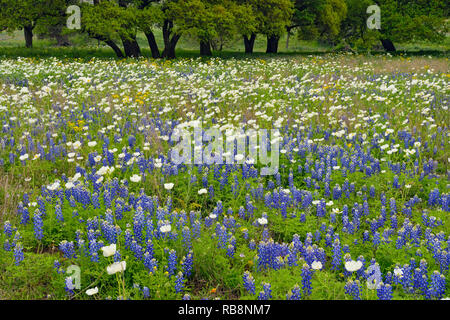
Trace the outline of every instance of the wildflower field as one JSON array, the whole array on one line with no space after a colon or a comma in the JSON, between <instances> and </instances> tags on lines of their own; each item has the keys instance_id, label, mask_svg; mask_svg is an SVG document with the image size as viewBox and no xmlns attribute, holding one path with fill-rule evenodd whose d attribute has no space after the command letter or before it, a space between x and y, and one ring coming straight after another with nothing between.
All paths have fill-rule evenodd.
<instances>
[{"instance_id":1,"label":"wildflower field","mask_svg":"<svg viewBox=\"0 0 450 320\"><path fill-rule=\"evenodd\" d=\"M0 59L0 299L6 299L362 299L442 299L450 296L449 272L450 254L449 134L450 72L447 57L362 56L347 54L331 54L319 56L270 57L266 59L217 59L138 60L35 58ZM280 155L276 174L260 175L263 164L233 149L231 156L242 162L215 164L174 164L170 157L174 128L181 124L189 127L218 128L232 141L240 130L278 129L279 133L269 136L280 144L269 152Z\"/></svg>"}]
</instances>

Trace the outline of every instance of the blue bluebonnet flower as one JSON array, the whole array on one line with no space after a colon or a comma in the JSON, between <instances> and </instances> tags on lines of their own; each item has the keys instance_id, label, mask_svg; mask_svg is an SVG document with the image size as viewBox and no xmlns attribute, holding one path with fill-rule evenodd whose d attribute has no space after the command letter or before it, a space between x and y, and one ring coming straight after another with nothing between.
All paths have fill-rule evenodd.
<instances>
[{"instance_id":1,"label":"blue bluebonnet flower","mask_svg":"<svg viewBox=\"0 0 450 320\"><path fill-rule=\"evenodd\" d=\"M266 269L270 267L272 267L272 268L276 265L275 261L276 257L276 246L274 243L273 239L269 239L268 241L260 241L259 245L258 246L258 269Z\"/></svg>"},{"instance_id":2,"label":"blue bluebonnet flower","mask_svg":"<svg viewBox=\"0 0 450 320\"><path fill-rule=\"evenodd\" d=\"M431 279L429 287L427 290L426 294L426 298L429 299L434 298L438 299L442 299L446 289L446 278L444 274L440 274L438 271L434 271L431 275Z\"/></svg>"},{"instance_id":3,"label":"blue bluebonnet flower","mask_svg":"<svg viewBox=\"0 0 450 320\"><path fill-rule=\"evenodd\" d=\"M227 246L227 256L231 258L235 257L234 256L235 251L235 247L234 246L230 244L230 245Z\"/></svg>"},{"instance_id":4,"label":"blue bluebonnet flower","mask_svg":"<svg viewBox=\"0 0 450 320\"><path fill-rule=\"evenodd\" d=\"M268 300L272 298L271 291L272 293L271 286L269 283L263 283L263 291L260 291L259 295L258 296L258 300Z\"/></svg>"},{"instance_id":5,"label":"blue bluebonnet flower","mask_svg":"<svg viewBox=\"0 0 450 320\"><path fill-rule=\"evenodd\" d=\"M19 243L18 242L15 246L14 251L14 261L16 265L19 265L24 259L23 246Z\"/></svg>"},{"instance_id":6,"label":"blue bluebonnet flower","mask_svg":"<svg viewBox=\"0 0 450 320\"><path fill-rule=\"evenodd\" d=\"M64 240L60 243L59 247L62 252L63 252L63 256L66 258L72 258L76 257L75 253L74 244L71 240L71 242L66 241L68 240Z\"/></svg>"},{"instance_id":7,"label":"blue bluebonnet flower","mask_svg":"<svg viewBox=\"0 0 450 320\"><path fill-rule=\"evenodd\" d=\"M403 273L401 278L401 282L403 287L405 291L410 292L414 291L413 290L413 283L414 283L412 270L414 269L409 265L407 264L403 266L402 271Z\"/></svg>"},{"instance_id":8,"label":"blue bluebonnet flower","mask_svg":"<svg viewBox=\"0 0 450 320\"><path fill-rule=\"evenodd\" d=\"M263 227L262 233L261 236L261 240L264 241L268 241L270 238L269 229L267 227Z\"/></svg>"},{"instance_id":9,"label":"blue bluebonnet flower","mask_svg":"<svg viewBox=\"0 0 450 320\"><path fill-rule=\"evenodd\" d=\"M64 287L66 291L67 295L71 296L75 294L74 293L75 285L73 283L73 279L70 277L66 277L65 280L65 287Z\"/></svg>"},{"instance_id":10,"label":"blue bluebonnet flower","mask_svg":"<svg viewBox=\"0 0 450 320\"><path fill-rule=\"evenodd\" d=\"M312 289L311 284L311 280L313 272L312 271L309 265L305 263L302 268L301 273L302 281L301 279L302 287L302 291L304 296L307 296L311 294Z\"/></svg>"},{"instance_id":11,"label":"blue bluebonnet flower","mask_svg":"<svg viewBox=\"0 0 450 320\"><path fill-rule=\"evenodd\" d=\"M243 277L243 281L244 287L249 293L254 294L255 294L255 281L254 279L249 271L245 271Z\"/></svg>"},{"instance_id":12,"label":"blue bluebonnet flower","mask_svg":"<svg viewBox=\"0 0 450 320\"><path fill-rule=\"evenodd\" d=\"M193 263L193 252L191 249L188 254L182 258L181 265L183 269L183 273L186 277L187 278L191 275Z\"/></svg>"},{"instance_id":13,"label":"blue bluebonnet flower","mask_svg":"<svg viewBox=\"0 0 450 320\"><path fill-rule=\"evenodd\" d=\"M397 189L400 188L399 182L399 178L396 174L394 177L393 183L393 187Z\"/></svg>"},{"instance_id":14,"label":"blue bluebonnet flower","mask_svg":"<svg viewBox=\"0 0 450 320\"><path fill-rule=\"evenodd\" d=\"M129 249L131 246L133 239L131 232L131 230L127 229L126 228L125 235L125 248Z\"/></svg>"},{"instance_id":15,"label":"blue bluebonnet flower","mask_svg":"<svg viewBox=\"0 0 450 320\"><path fill-rule=\"evenodd\" d=\"M298 284L296 284L290 291L286 296L287 300L301 300L301 290Z\"/></svg>"},{"instance_id":16,"label":"blue bluebonnet flower","mask_svg":"<svg viewBox=\"0 0 450 320\"><path fill-rule=\"evenodd\" d=\"M143 233L144 226L146 225L145 220L145 216L143 211L141 207L138 207L133 217L133 228L134 238L138 243L142 243L143 239L142 237Z\"/></svg>"},{"instance_id":17,"label":"blue bluebonnet flower","mask_svg":"<svg viewBox=\"0 0 450 320\"><path fill-rule=\"evenodd\" d=\"M254 239L252 239L250 240L248 245L249 249L254 250L256 249L256 243Z\"/></svg>"},{"instance_id":18,"label":"blue bluebonnet flower","mask_svg":"<svg viewBox=\"0 0 450 320\"><path fill-rule=\"evenodd\" d=\"M332 247L333 252L332 265L331 269L334 270L340 270L342 263L342 254L341 250L340 241L337 239L335 239L333 243L333 249Z\"/></svg>"},{"instance_id":19,"label":"blue bluebonnet flower","mask_svg":"<svg viewBox=\"0 0 450 320\"><path fill-rule=\"evenodd\" d=\"M13 229L9 221L5 221L4 226L4 233L7 237L11 237L12 233L13 233Z\"/></svg>"},{"instance_id":20,"label":"blue bluebonnet flower","mask_svg":"<svg viewBox=\"0 0 450 320\"><path fill-rule=\"evenodd\" d=\"M144 250L142 246L135 240L133 240L130 246L130 250L134 253L134 257L138 260L140 260L143 258Z\"/></svg>"},{"instance_id":21,"label":"blue bluebonnet flower","mask_svg":"<svg viewBox=\"0 0 450 320\"><path fill-rule=\"evenodd\" d=\"M169 252L168 262L167 271L169 275L169 276L174 275L177 268L177 258L176 251L173 249L172 248Z\"/></svg>"},{"instance_id":22,"label":"blue bluebonnet flower","mask_svg":"<svg viewBox=\"0 0 450 320\"><path fill-rule=\"evenodd\" d=\"M100 205L99 196L97 192L95 192L92 194L91 201L94 208L95 209L101 208L100 207Z\"/></svg>"},{"instance_id":23,"label":"blue bluebonnet flower","mask_svg":"<svg viewBox=\"0 0 450 320\"><path fill-rule=\"evenodd\" d=\"M57 259L56 261L55 259L54 264L53 266L57 273L62 273L63 271L61 267L61 265L59 261Z\"/></svg>"},{"instance_id":24,"label":"blue bluebonnet flower","mask_svg":"<svg viewBox=\"0 0 450 320\"><path fill-rule=\"evenodd\" d=\"M351 280L350 278L344 288L346 294L351 295L354 300L361 300L361 295L362 287L359 280Z\"/></svg>"},{"instance_id":25,"label":"blue bluebonnet flower","mask_svg":"<svg viewBox=\"0 0 450 320\"><path fill-rule=\"evenodd\" d=\"M152 257L152 256L149 252L145 252L143 256L143 258L144 266L148 269L150 273L153 273L157 271L158 264L156 259Z\"/></svg>"},{"instance_id":26,"label":"blue bluebonnet flower","mask_svg":"<svg viewBox=\"0 0 450 320\"><path fill-rule=\"evenodd\" d=\"M291 267L297 265L297 250L294 244L295 243L290 243L289 246L289 252L287 258L288 265Z\"/></svg>"},{"instance_id":27,"label":"blue bluebonnet flower","mask_svg":"<svg viewBox=\"0 0 450 320\"><path fill-rule=\"evenodd\" d=\"M390 212L391 216L396 215L397 211L397 209L396 202L394 198L390 198L390 210L391 210Z\"/></svg>"},{"instance_id":28,"label":"blue bluebonnet flower","mask_svg":"<svg viewBox=\"0 0 450 320\"><path fill-rule=\"evenodd\" d=\"M300 222L305 222L306 220L306 215L303 211L300 216Z\"/></svg>"},{"instance_id":29,"label":"blue bluebonnet flower","mask_svg":"<svg viewBox=\"0 0 450 320\"><path fill-rule=\"evenodd\" d=\"M218 239L218 248L220 248L224 249L227 247L228 239L228 233L226 228L222 225L218 225L217 231Z\"/></svg>"},{"instance_id":30,"label":"blue bluebonnet flower","mask_svg":"<svg viewBox=\"0 0 450 320\"><path fill-rule=\"evenodd\" d=\"M121 220L123 217L123 208L121 204L119 203L121 202L116 201L115 210L115 216L117 220Z\"/></svg>"},{"instance_id":31,"label":"blue bluebonnet flower","mask_svg":"<svg viewBox=\"0 0 450 320\"><path fill-rule=\"evenodd\" d=\"M432 190L429 195L428 204L431 207L436 206L440 204L440 193L438 188L436 188Z\"/></svg>"},{"instance_id":32,"label":"blue bluebonnet flower","mask_svg":"<svg viewBox=\"0 0 450 320\"><path fill-rule=\"evenodd\" d=\"M191 244L191 233L189 227L185 226L184 226L182 231L183 243L183 247L187 250L189 250L190 249L192 245Z\"/></svg>"},{"instance_id":33,"label":"blue bluebonnet flower","mask_svg":"<svg viewBox=\"0 0 450 320\"><path fill-rule=\"evenodd\" d=\"M5 239L3 247L5 251L10 251L11 249L11 245L9 239Z\"/></svg>"},{"instance_id":34,"label":"blue bluebonnet flower","mask_svg":"<svg viewBox=\"0 0 450 320\"><path fill-rule=\"evenodd\" d=\"M340 188L339 184L336 184L334 188L333 189L333 200L337 200L341 198L342 193L342 189Z\"/></svg>"},{"instance_id":35,"label":"blue bluebonnet flower","mask_svg":"<svg viewBox=\"0 0 450 320\"><path fill-rule=\"evenodd\" d=\"M378 247L380 245L381 241L380 233L377 231L375 231L375 232L372 239L372 243L374 247Z\"/></svg>"},{"instance_id":36,"label":"blue bluebonnet flower","mask_svg":"<svg viewBox=\"0 0 450 320\"><path fill-rule=\"evenodd\" d=\"M142 294L144 299L146 299L150 298L150 289L146 286L144 286L141 290Z\"/></svg>"},{"instance_id":37,"label":"blue bluebonnet flower","mask_svg":"<svg viewBox=\"0 0 450 320\"><path fill-rule=\"evenodd\" d=\"M379 288L376 289L377 293L377 296L379 300L392 300L392 286L389 284L385 284L381 282Z\"/></svg>"},{"instance_id":38,"label":"blue bluebonnet flower","mask_svg":"<svg viewBox=\"0 0 450 320\"><path fill-rule=\"evenodd\" d=\"M372 184L369 190L369 193L370 197L374 198L376 194L375 188Z\"/></svg>"},{"instance_id":39,"label":"blue bluebonnet flower","mask_svg":"<svg viewBox=\"0 0 450 320\"><path fill-rule=\"evenodd\" d=\"M391 228L395 230L396 229L398 228L398 222L397 217L396 215L392 215L391 218Z\"/></svg>"},{"instance_id":40,"label":"blue bluebonnet flower","mask_svg":"<svg viewBox=\"0 0 450 320\"><path fill-rule=\"evenodd\" d=\"M37 209L33 217L34 225L34 233L35 237L38 241L42 239L44 235L43 234L43 224L42 215L40 211L38 210Z\"/></svg>"},{"instance_id":41,"label":"blue bluebonnet flower","mask_svg":"<svg viewBox=\"0 0 450 320\"><path fill-rule=\"evenodd\" d=\"M55 207L55 209L56 219L61 222L64 222L64 219L61 207L58 203Z\"/></svg>"},{"instance_id":42,"label":"blue bluebonnet flower","mask_svg":"<svg viewBox=\"0 0 450 320\"><path fill-rule=\"evenodd\" d=\"M29 211L28 207L25 207L21 209L19 213L21 218L20 223L21 224L25 225L29 222L30 218Z\"/></svg>"},{"instance_id":43,"label":"blue bluebonnet flower","mask_svg":"<svg viewBox=\"0 0 450 320\"><path fill-rule=\"evenodd\" d=\"M425 275L420 268L416 268L414 272L413 279L413 288L417 291L424 295L425 293L426 295L428 285L426 273Z\"/></svg>"},{"instance_id":44,"label":"blue bluebonnet flower","mask_svg":"<svg viewBox=\"0 0 450 320\"><path fill-rule=\"evenodd\" d=\"M177 274L175 282L175 292L178 293L182 292L184 289L184 282L185 280L182 272L181 271Z\"/></svg>"}]
</instances>

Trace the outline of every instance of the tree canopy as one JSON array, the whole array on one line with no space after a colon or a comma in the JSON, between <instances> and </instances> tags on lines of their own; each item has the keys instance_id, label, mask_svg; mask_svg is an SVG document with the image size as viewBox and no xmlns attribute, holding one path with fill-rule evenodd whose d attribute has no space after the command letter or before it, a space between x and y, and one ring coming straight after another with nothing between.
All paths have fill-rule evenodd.
<instances>
[{"instance_id":1,"label":"tree canopy","mask_svg":"<svg viewBox=\"0 0 450 320\"><path fill-rule=\"evenodd\" d=\"M279 39L287 33L287 47L290 36L295 33L302 39L314 39L328 42L333 45L343 42L352 47L371 47L380 42L388 52L395 50L394 42L425 40L438 42L442 40L448 30L449 2L444 0L429 1L425 0L93 0L89 1L67 0L0 0L0 31L23 30L26 47L32 47L34 33L65 34L69 32L82 33L111 47L118 57L138 57L142 54L136 37L140 31L146 36L153 58L174 58L177 44L182 36L198 41L201 55L212 55L212 50L220 50L237 39L242 38L246 53L252 53L256 37L260 35L267 39L267 53L277 53ZM80 7L81 26L80 30L68 30L65 24L68 17L66 10L69 5L76 5ZM368 14L367 8L372 5L377 5L380 9L381 24L379 29L372 30L367 27ZM163 34L163 48L159 48L154 33L159 28Z\"/></svg>"}]
</instances>

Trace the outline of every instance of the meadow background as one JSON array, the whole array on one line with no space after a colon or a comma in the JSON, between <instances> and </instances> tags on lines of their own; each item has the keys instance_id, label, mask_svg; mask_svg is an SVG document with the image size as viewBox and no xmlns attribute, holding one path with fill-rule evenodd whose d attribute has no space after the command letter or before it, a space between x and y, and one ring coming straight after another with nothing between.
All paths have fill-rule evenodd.
<instances>
[{"instance_id":1,"label":"meadow background","mask_svg":"<svg viewBox=\"0 0 450 320\"><path fill-rule=\"evenodd\" d=\"M200 29L187 24L182 13L173 19L186 28L175 49L175 57L153 58L145 33L137 31L134 38L141 49L140 57L118 57L110 47L88 35L87 29L67 34L70 45L62 46L45 30L34 36L32 48L25 48L24 27L8 19L12 30L0 32L0 299L203 299L432 300L449 298L450 232L449 149L449 38L429 36L443 30L426 28L442 20L442 15L409 15L404 25L389 34L395 39L396 52L388 52L369 36L367 43L355 37L342 44L343 35L328 28L343 23L342 19L329 24L312 19L309 28L328 26L323 38L305 39L310 29L293 33L286 50L286 32L279 33L277 53L267 53L268 31L259 28L252 54L245 53L239 31L219 50L206 54L199 51ZM275 176L260 176L262 164L246 158L243 165L173 165L169 156L173 131L181 123L193 128L201 123L203 128L217 127L235 139L239 129L280 129L279 148L280 169ZM88 27L121 44L126 26L99 30L93 19ZM164 48L164 38L160 27L152 29L158 48ZM70 273L71 265L79 266L81 288L76 288L76 273ZM209 40L216 41L221 27L213 25ZM429 22L424 28L417 28L417 19ZM418 6L424 8L422 1L413 1ZM385 1L386 5L402 1Z\"/></svg>"}]
</instances>

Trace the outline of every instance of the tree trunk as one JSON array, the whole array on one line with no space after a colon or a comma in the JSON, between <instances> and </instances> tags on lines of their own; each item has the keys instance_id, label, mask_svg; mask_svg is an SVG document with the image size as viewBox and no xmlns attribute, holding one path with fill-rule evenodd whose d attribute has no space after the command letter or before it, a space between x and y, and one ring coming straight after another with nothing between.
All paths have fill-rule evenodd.
<instances>
[{"instance_id":1,"label":"tree trunk","mask_svg":"<svg viewBox=\"0 0 450 320\"><path fill-rule=\"evenodd\" d=\"M123 58L125 57L123 53L119 47L118 47L114 41L110 40L105 40L105 43L113 49L116 54L118 58Z\"/></svg>"},{"instance_id":2,"label":"tree trunk","mask_svg":"<svg viewBox=\"0 0 450 320\"><path fill-rule=\"evenodd\" d=\"M130 38L122 37L121 38L126 56L129 57L137 58L141 56L141 53L139 45L136 39L136 34L130 36ZM119 0L118 5L119 3L119 7L126 8L128 7L128 2L130 1L124 0Z\"/></svg>"},{"instance_id":3,"label":"tree trunk","mask_svg":"<svg viewBox=\"0 0 450 320\"><path fill-rule=\"evenodd\" d=\"M390 39L381 39L381 42L385 50L389 52L396 52L396 49L393 43Z\"/></svg>"},{"instance_id":4,"label":"tree trunk","mask_svg":"<svg viewBox=\"0 0 450 320\"><path fill-rule=\"evenodd\" d=\"M212 56L211 46L210 45L209 41L202 41L201 39L200 44L200 55L203 56Z\"/></svg>"},{"instance_id":5,"label":"tree trunk","mask_svg":"<svg viewBox=\"0 0 450 320\"><path fill-rule=\"evenodd\" d=\"M173 34L171 39L170 37L172 32L173 24L173 22L167 19L166 19L163 24L163 38L165 47L164 48L162 55L163 58L172 59L174 59L176 55L175 56L175 51L176 45L181 36L181 34Z\"/></svg>"},{"instance_id":6,"label":"tree trunk","mask_svg":"<svg viewBox=\"0 0 450 320\"><path fill-rule=\"evenodd\" d=\"M245 49L245 53L249 54L253 53L253 50L256 37L256 34L251 34L250 38L246 37L248 36L243 36L244 40Z\"/></svg>"},{"instance_id":7,"label":"tree trunk","mask_svg":"<svg viewBox=\"0 0 450 320\"><path fill-rule=\"evenodd\" d=\"M32 48L33 40L33 30L32 26L26 26L22 29L24 29L24 35L26 48Z\"/></svg>"},{"instance_id":8,"label":"tree trunk","mask_svg":"<svg viewBox=\"0 0 450 320\"><path fill-rule=\"evenodd\" d=\"M124 46L125 55L128 57L137 58L141 56L141 53L139 45L137 42L136 38L135 37L131 39L123 38L122 37L123 48Z\"/></svg>"},{"instance_id":9,"label":"tree trunk","mask_svg":"<svg viewBox=\"0 0 450 320\"><path fill-rule=\"evenodd\" d=\"M268 36L267 39L267 46L266 53L277 53L278 49L279 36Z\"/></svg>"},{"instance_id":10,"label":"tree trunk","mask_svg":"<svg viewBox=\"0 0 450 320\"><path fill-rule=\"evenodd\" d=\"M157 43L154 35L153 32L149 31L150 32L146 32L145 34L147 38L150 49L151 49L152 57L156 59L161 57Z\"/></svg>"},{"instance_id":11,"label":"tree trunk","mask_svg":"<svg viewBox=\"0 0 450 320\"><path fill-rule=\"evenodd\" d=\"M176 45L181 35L177 34L173 35L169 42L167 46L165 46L162 56L164 58L170 59L174 59L176 56L175 51Z\"/></svg>"}]
</instances>

